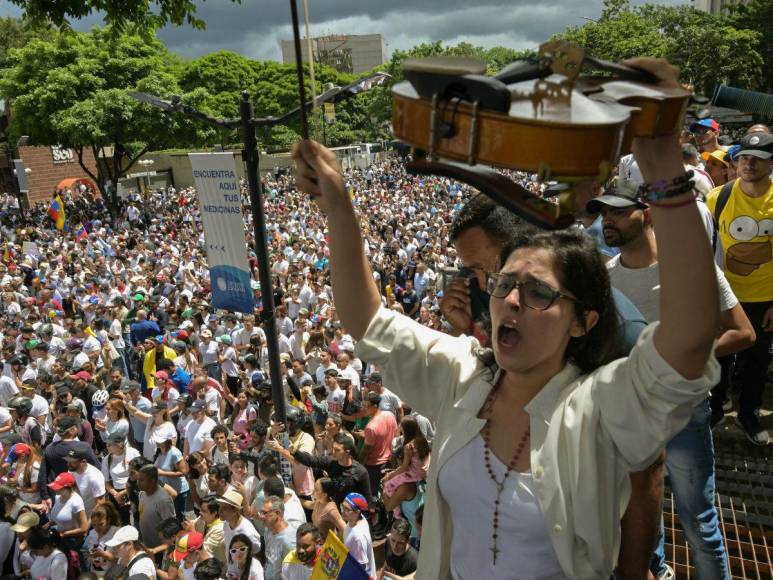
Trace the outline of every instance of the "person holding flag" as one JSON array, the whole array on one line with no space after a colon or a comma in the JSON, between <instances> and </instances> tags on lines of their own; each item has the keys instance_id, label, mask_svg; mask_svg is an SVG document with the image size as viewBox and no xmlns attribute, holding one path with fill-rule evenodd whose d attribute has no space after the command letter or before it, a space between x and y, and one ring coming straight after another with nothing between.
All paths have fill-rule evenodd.
<instances>
[{"instance_id":1,"label":"person holding flag","mask_svg":"<svg viewBox=\"0 0 773 580\"><path fill-rule=\"evenodd\" d=\"M48 214L54 222L56 229L62 231L65 227L65 218L66 220L64 204L58 191L54 196L48 210Z\"/></svg>"}]
</instances>

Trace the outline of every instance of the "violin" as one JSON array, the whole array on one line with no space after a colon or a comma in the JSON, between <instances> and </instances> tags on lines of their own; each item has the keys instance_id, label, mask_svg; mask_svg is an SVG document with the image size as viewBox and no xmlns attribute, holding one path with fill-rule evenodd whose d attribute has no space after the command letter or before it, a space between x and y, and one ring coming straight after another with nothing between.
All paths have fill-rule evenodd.
<instances>
[{"instance_id":1,"label":"violin","mask_svg":"<svg viewBox=\"0 0 773 580\"><path fill-rule=\"evenodd\" d=\"M405 60L402 67L406 80L393 86L393 131L396 137L415 148L415 160L407 164L408 173L447 176L472 185L532 223L547 229L563 228L575 222L571 187L560 193L557 204L541 198L492 168L511 169L536 173L540 181L580 182L588 180L607 181L621 156L629 152L634 137L654 138L679 131L692 91L656 86L657 79L647 72L589 57L581 47L563 40L541 44L537 59L512 62L495 76L485 76L486 62L472 58L438 57ZM613 76L581 74L584 65Z\"/></svg>"}]
</instances>

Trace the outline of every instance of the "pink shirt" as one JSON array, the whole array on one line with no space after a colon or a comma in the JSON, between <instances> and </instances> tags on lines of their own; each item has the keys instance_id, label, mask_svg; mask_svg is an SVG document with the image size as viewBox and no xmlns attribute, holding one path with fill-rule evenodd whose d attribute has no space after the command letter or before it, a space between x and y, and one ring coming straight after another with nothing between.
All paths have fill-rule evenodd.
<instances>
[{"instance_id":1,"label":"pink shirt","mask_svg":"<svg viewBox=\"0 0 773 580\"><path fill-rule=\"evenodd\" d=\"M363 459L363 464L369 466L380 465L385 463L391 458L391 448L392 442L398 427L394 414L390 412L379 411L368 423L364 429L364 438L366 446L370 447L369 451Z\"/></svg>"}]
</instances>

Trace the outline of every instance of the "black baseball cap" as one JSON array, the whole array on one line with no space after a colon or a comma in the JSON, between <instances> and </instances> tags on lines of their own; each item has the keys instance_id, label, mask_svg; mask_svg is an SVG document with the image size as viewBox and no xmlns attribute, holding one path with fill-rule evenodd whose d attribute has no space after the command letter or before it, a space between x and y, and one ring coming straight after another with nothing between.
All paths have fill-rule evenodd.
<instances>
[{"instance_id":1,"label":"black baseball cap","mask_svg":"<svg viewBox=\"0 0 773 580\"><path fill-rule=\"evenodd\" d=\"M78 421L72 417L66 416L59 419L57 427L58 433L61 435L71 428L79 426Z\"/></svg>"},{"instance_id":2,"label":"black baseball cap","mask_svg":"<svg viewBox=\"0 0 773 580\"><path fill-rule=\"evenodd\" d=\"M71 461L86 460L88 457L88 453L83 449L74 448L76 449L71 449L65 457L65 461Z\"/></svg>"},{"instance_id":3,"label":"black baseball cap","mask_svg":"<svg viewBox=\"0 0 773 580\"><path fill-rule=\"evenodd\" d=\"M750 155L765 160L770 159L773 155L773 135L761 132L755 132L744 136L740 141L740 150L734 155Z\"/></svg>"},{"instance_id":4,"label":"black baseball cap","mask_svg":"<svg viewBox=\"0 0 773 580\"><path fill-rule=\"evenodd\" d=\"M604 206L609 207L618 208L635 207L639 209L647 209L649 206L640 199L638 195L638 184L632 181L616 178L606 189L604 194L589 201L586 205L586 211L591 214L600 213Z\"/></svg>"},{"instance_id":5,"label":"black baseball cap","mask_svg":"<svg viewBox=\"0 0 773 580\"><path fill-rule=\"evenodd\" d=\"M108 436L107 440L107 444L118 445L122 444L126 442L126 437L122 433L114 432Z\"/></svg>"}]
</instances>

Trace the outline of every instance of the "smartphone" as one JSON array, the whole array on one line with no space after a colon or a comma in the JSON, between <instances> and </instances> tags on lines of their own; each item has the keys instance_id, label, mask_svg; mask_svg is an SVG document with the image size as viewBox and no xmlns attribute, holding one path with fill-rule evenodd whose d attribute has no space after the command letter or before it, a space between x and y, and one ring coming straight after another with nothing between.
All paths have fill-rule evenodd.
<instances>
[{"instance_id":1,"label":"smartphone","mask_svg":"<svg viewBox=\"0 0 773 580\"><path fill-rule=\"evenodd\" d=\"M489 309L490 295L479 285L477 276L473 270L467 267L460 268L446 268L442 270L443 280L442 286L444 293L452 280L461 278L470 280L469 290L471 301L471 309L473 320L477 322L482 320L483 316Z\"/></svg>"}]
</instances>

